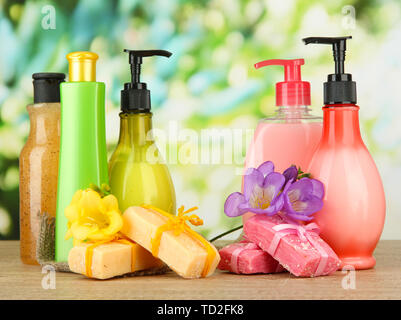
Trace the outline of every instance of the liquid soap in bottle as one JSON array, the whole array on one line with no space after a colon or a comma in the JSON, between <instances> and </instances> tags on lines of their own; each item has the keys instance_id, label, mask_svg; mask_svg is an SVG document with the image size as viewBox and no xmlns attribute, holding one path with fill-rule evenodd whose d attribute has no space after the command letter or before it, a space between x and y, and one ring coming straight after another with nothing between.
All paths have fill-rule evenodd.
<instances>
[{"instance_id":1,"label":"liquid soap in bottle","mask_svg":"<svg viewBox=\"0 0 401 320\"><path fill-rule=\"evenodd\" d=\"M170 57L172 53L162 50L145 50L141 51L125 50L129 55L129 62L131 66L131 82L125 84L121 94L120 134L118 143L109 163L110 186L113 193L118 199L120 208L123 211L129 207L135 205L150 204L175 215L176 199L173 183L168 169L157 148L152 135L152 119L150 93L145 83L140 82L140 69L143 57L158 56Z\"/></svg>"},{"instance_id":2,"label":"liquid soap in bottle","mask_svg":"<svg viewBox=\"0 0 401 320\"><path fill-rule=\"evenodd\" d=\"M310 83L301 79L301 67L304 63L304 59L292 59L288 60L280 59L273 59L260 62L254 65L257 69L262 67L279 65L284 67L284 81L276 83L276 104L277 108L274 115L260 120L246 154L245 168L256 168L263 163L267 161L273 161L276 171L282 172L293 164L305 171L309 164L311 158L320 140L322 131L322 121L321 117L311 114L308 106L311 104L310 93ZM247 212L244 216L244 221L254 214Z\"/></svg>"},{"instance_id":3,"label":"liquid soap in bottle","mask_svg":"<svg viewBox=\"0 0 401 320\"><path fill-rule=\"evenodd\" d=\"M324 84L323 133L321 141L313 157L308 171L313 177L323 182L325 187L324 205L321 211L315 214L315 221L321 229L321 236L333 249L342 261L342 266L350 265L357 269L366 269L374 267L375 260L372 254L378 242L383 229L385 217L385 197L382 182L379 173L373 160L361 137L359 123L359 107L356 103L356 84L352 79L352 75L344 72L344 65L346 46L346 40L352 37L337 37L333 38L319 37L311 37L303 39L306 44L314 43L332 45L336 73L328 75L328 80Z\"/></svg>"}]
</instances>

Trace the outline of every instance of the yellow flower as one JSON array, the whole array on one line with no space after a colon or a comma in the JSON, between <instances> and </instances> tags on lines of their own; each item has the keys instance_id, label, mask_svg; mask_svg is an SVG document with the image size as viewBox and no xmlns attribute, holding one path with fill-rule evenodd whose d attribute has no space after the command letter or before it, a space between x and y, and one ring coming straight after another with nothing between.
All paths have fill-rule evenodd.
<instances>
[{"instance_id":1,"label":"yellow flower","mask_svg":"<svg viewBox=\"0 0 401 320\"><path fill-rule=\"evenodd\" d=\"M123 222L120 211L118 207L118 202L115 196L110 194L102 198L99 193L90 188L85 190L78 190L74 195L70 204L65 210L65 215L68 220L68 230L65 239L73 238L75 244L84 241L91 241L112 240L121 229L123 225Z\"/></svg>"}]
</instances>

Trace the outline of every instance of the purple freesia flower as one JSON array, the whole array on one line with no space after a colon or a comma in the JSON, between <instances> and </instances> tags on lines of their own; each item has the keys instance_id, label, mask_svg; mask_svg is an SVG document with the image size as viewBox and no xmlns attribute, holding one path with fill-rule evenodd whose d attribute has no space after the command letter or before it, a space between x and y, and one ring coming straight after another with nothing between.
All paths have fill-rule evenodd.
<instances>
[{"instance_id":1,"label":"purple freesia flower","mask_svg":"<svg viewBox=\"0 0 401 320\"><path fill-rule=\"evenodd\" d=\"M292 165L283 172L283 174L285 178L285 183L287 184L288 181L292 182L297 180L298 174L298 170L295 165Z\"/></svg>"},{"instance_id":2,"label":"purple freesia flower","mask_svg":"<svg viewBox=\"0 0 401 320\"><path fill-rule=\"evenodd\" d=\"M247 212L258 214L274 215L280 211L289 218L306 221L313 220L312 215L323 207L324 186L320 181L306 177L298 180L299 173L297 167L293 165L287 169L282 174L274 171L274 165L270 160L260 165L257 169L249 168L246 172L244 178L244 193L237 192L230 194L224 205L224 211L228 217L236 217L242 215Z\"/></svg>"},{"instance_id":3,"label":"purple freesia flower","mask_svg":"<svg viewBox=\"0 0 401 320\"><path fill-rule=\"evenodd\" d=\"M247 212L252 212L256 214L261 214L274 215L283 208L284 204L283 194L281 192L286 180L284 175L274 171L274 165L270 160L260 165L257 169L249 168L246 172L244 178L244 193L236 192L231 194L227 199L224 206L224 211L228 217L233 217L240 216Z\"/></svg>"},{"instance_id":4,"label":"purple freesia flower","mask_svg":"<svg viewBox=\"0 0 401 320\"><path fill-rule=\"evenodd\" d=\"M312 220L311 215L322 209L323 203L322 199L324 195L324 188L323 183L315 179L303 178L293 183L288 182L284 188L283 192L284 204L283 211L289 216L295 219L306 221Z\"/></svg>"}]
</instances>

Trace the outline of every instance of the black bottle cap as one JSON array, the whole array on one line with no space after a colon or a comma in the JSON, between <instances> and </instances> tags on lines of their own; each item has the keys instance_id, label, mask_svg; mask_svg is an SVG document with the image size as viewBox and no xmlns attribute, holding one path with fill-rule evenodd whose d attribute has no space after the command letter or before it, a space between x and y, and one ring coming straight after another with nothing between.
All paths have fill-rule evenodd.
<instances>
[{"instance_id":1,"label":"black bottle cap","mask_svg":"<svg viewBox=\"0 0 401 320\"><path fill-rule=\"evenodd\" d=\"M65 81L65 74L61 73L34 73L32 76L33 80L34 94L34 103L55 103L60 102L60 83Z\"/></svg>"},{"instance_id":2,"label":"black bottle cap","mask_svg":"<svg viewBox=\"0 0 401 320\"><path fill-rule=\"evenodd\" d=\"M337 104L354 104L357 102L356 83L352 79L352 75L350 74L344 73L344 65L346 46L346 40L353 38L350 36L343 37L312 37L304 38L303 40L305 44L315 43L320 44L332 44L333 55L335 64L335 74L328 74L328 80L324 84L324 105Z\"/></svg>"},{"instance_id":3,"label":"black bottle cap","mask_svg":"<svg viewBox=\"0 0 401 320\"><path fill-rule=\"evenodd\" d=\"M164 50L132 50L124 49L124 52L129 52L129 62L131 66L131 83L124 83L124 90L121 91L121 111L126 112L143 113L150 112L151 107L150 92L147 88L146 83L140 83L140 75L142 60L143 57L156 56L162 56L169 57L173 54Z\"/></svg>"}]
</instances>

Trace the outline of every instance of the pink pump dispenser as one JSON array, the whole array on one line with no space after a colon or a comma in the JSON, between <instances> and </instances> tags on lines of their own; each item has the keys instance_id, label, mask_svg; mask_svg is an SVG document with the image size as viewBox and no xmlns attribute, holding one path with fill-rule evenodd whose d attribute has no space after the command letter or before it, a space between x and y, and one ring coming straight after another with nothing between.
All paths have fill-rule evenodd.
<instances>
[{"instance_id":1,"label":"pink pump dispenser","mask_svg":"<svg viewBox=\"0 0 401 320\"><path fill-rule=\"evenodd\" d=\"M306 106L310 105L310 83L301 80L301 65L304 65L304 59L293 59L289 60L281 59L270 59L255 64L256 69L267 66L280 65L284 67L284 82L278 82L276 85L276 106Z\"/></svg>"},{"instance_id":2,"label":"pink pump dispenser","mask_svg":"<svg viewBox=\"0 0 401 320\"><path fill-rule=\"evenodd\" d=\"M320 140L322 131L322 118L311 114L308 107L310 104L310 82L302 81L301 76L301 67L304 63L304 59L292 59L288 60L280 59L264 60L254 65L256 69L266 66L274 66L278 65L284 67L284 81L276 83L276 104L277 108L275 114L259 121L246 155L245 168L256 168L264 162L269 160L274 162L276 171L282 172L293 164L300 166L304 171L308 167L311 158ZM248 213L244 215L244 222L254 214Z\"/></svg>"},{"instance_id":3,"label":"pink pump dispenser","mask_svg":"<svg viewBox=\"0 0 401 320\"><path fill-rule=\"evenodd\" d=\"M356 104L356 85L352 78L351 74L344 73L344 62L347 37L329 38L313 37L304 39L305 44L314 43L331 44L336 65L335 74L328 75L328 81L324 83L323 132L322 139L312 159L308 170L314 178L318 179L324 183L325 187L324 205L322 210L315 215L315 221L321 229L321 236L333 249L342 261L342 267L351 266L357 269L368 269L375 266L375 260L372 254L379 240L383 228L385 217L385 197L382 182L375 164L361 137L358 116L359 108Z\"/></svg>"}]
</instances>

